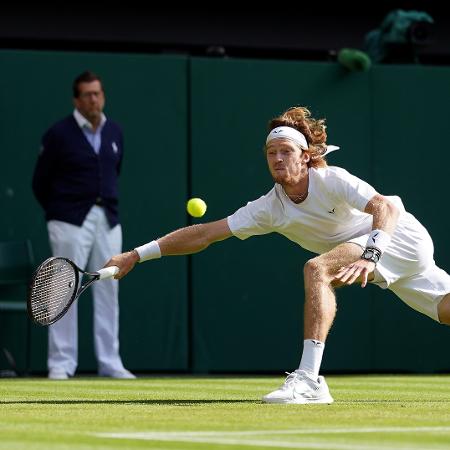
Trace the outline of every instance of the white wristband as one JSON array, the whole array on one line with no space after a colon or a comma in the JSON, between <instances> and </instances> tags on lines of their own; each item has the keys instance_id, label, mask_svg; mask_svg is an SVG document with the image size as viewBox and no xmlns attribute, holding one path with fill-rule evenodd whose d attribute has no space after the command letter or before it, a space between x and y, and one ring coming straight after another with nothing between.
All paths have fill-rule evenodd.
<instances>
[{"instance_id":1,"label":"white wristband","mask_svg":"<svg viewBox=\"0 0 450 450\"><path fill-rule=\"evenodd\" d=\"M391 236L386 232L377 228L370 233L368 240L366 244L366 247L374 247L378 248L381 252L382 253L385 251L389 244L391 240Z\"/></svg>"},{"instance_id":2,"label":"white wristband","mask_svg":"<svg viewBox=\"0 0 450 450\"><path fill-rule=\"evenodd\" d=\"M148 260L153 259L161 258L161 251L159 245L157 241L153 241L151 242L135 248L140 258L139 262L143 262Z\"/></svg>"}]
</instances>

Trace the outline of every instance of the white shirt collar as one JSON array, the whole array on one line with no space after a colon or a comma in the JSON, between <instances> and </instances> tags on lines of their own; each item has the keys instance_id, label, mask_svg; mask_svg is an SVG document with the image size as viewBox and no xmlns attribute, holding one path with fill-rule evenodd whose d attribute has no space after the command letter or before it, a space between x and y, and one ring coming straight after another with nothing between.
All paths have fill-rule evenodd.
<instances>
[{"instance_id":1,"label":"white shirt collar","mask_svg":"<svg viewBox=\"0 0 450 450\"><path fill-rule=\"evenodd\" d=\"M75 110L74 108L73 115L77 123L81 129L86 128L87 128L92 131L92 125L76 108ZM106 117L103 112L101 115L101 120L98 129L101 129L106 121Z\"/></svg>"}]
</instances>

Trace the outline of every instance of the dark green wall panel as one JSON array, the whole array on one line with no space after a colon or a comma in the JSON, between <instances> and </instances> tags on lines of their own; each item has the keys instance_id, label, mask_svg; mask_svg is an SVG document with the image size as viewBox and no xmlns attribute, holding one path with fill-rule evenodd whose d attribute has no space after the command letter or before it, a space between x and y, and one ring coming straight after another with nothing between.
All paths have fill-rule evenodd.
<instances>
[{"instance_id":1,"label":"dark green wall panel","mask_svg":"<svg viewBox=\"0 0 450 450\"><path fill-rule=\"evenodd\" d=\"M337 65L318 63L193 59L191 63L192 179L192 194L205 198L209 209L203 220L214 220L227 216L241 206L267 192L273 186L262 151L269 119L293 105L309 105L314 116L328 118L329 142L340 145L342 150L330 156L329 163L343 166L364 178L370 177L370 99L367 73L347 75ZM228 242L216 244L204 253L193 256L194 369L198 371L268 371L294 369L299 362L302 344L303 290L302 271L305 261L312 255L281 236L272 235L251 238L243 243L232 237ZM365 349L370 340L371 289L339 291L339 312L327 349L323 367L327 370L364 370L370 368L370 356ZM355 335L359 335L359 344L353 345ZM355 305L360 317L355 318Z\"/></svg>"},{"instance_id":2,"label":"dark green wall panel","mask_svg":"<svg viewBox=\"0 0 450 450\"><path fill-rule=\"evenodd\" d=\"M448 120L447 105L450 98L449 69L414 66L375 66L370 73L348 73L333 64L259 61L194 59L192 63L192 174L194 194L205 198L209 204L207 220L221 218L270 189L271 184L261 152L266 132L265 125L270 117L295 104L310 106L314 115L327 117L329 142L341 145L342 150L330 156L329 163L344 167L356 175L370 182L384 195L400 195L409 211L415 214L429 230L434 239L438 264L445 269L450 266L446 245L447 214L442 199L447 189L445 135ZM292 369L299 361L302 336L302 307L303 299L301 269L309 254L280 237L268 236L251 239L243 243L233 239L210 250L211 256L205 254L193 256L194 368L199 371L266 371ZM371 286L364 290L354 287L337 290L338 313L327 343L323 365L324 371L386 371L431 372L449 370L449 364L442 351L449 339L449 329L412 310L390 292Z\"/></svg>"},{"instance_id":3,"label":"dark green wall panel","mask_svg":"<svg viewBox=\"0 0 450 450\"><path fill-rule=\"evenodd\" d=\"M327 118L329 142L341 146L341 150L329 156L328 164L341 166L369 182L384 195L400 194L408 210L415 214L429 230L435 242L436 262L446 270L450 265L446 247L447 214L445 205L447 154L446 150L447 108L450 98L450 68L438 67L379 65L366 73L350 73L333 63L193 58L178 56L12 51L0 51L0 63L5 69L0 77L0 142L4 162L0 166L0 229L5 239L31 237L38 262L50 254L42 212L32 197L30 182L42 132L51 124L72 110L70 85L74 76L89 67L103 76L107 97L106 113L124 127L126 151L121 182L121 207L125 250L186 224L185 201L189 195L202 197L209 205L205 217L189 221L195 223L220 219L268 191L273 186L262 151L269 119L293 105L307 105L315 117ZM312 255L277 234L252 238L242 242L234 237L192 257L165 258L143 264L121 282L121 353L128 368L142 371L267 372L295 369L301 356L303 324L303 265ZM338 313L326 346L323 368L324 372L377 371L436 372L450 369L445 353L449 340L449 329L410 309L391 293L370 285L364 290L356 286L337 290ZM0 344L12 349L20 366L24 366L24 316L13 314L0 317ZM93 356L90 295L84 295L80 302L80 370L96 370ZM33 326L32 370L45 371L46 330Z\"/></svg>"},{"instance_id":4,"label":"dark green wall panel","mask_svg":"<svg viewBox=\"0 0 450 450\"><path fill-rule=\"evenodd\" d=\"M38 262L50 255L43 215L31 192L31 178L42 134L51 124L72 111L71 86L74 77L88 68L102 76L107 97L105 113L122 125L125 138L125 152L121 182L120 206L124 237L124 249L144 243L170 229L186 225L185 203L187 186L187 129L186 125L187 107L187 61L185 57L108 54L23 51L1 51L0 101L1 107L0 138L3 160L0 170L0 228L4 240L30 236ZM121 352L126 366L134 370L184 370L187 366L186 283L186 258L173 258L138 267L131 275L121 282ZM92 337L92 315L89 295L84 295L80 302L80 370L95 370ZM46 370L46 330L33 327L32 363L34 370Z\"/></svg>"},{"instance_id":5,"label":"dark green wall panel","mask_svg":"<svg viewBox=\"0 0 450 450\"><path fill-rule=\"evenodd\" d=\"M438 265L448 271L450 267L450 257L448 251L448 222L450 215L444 201L449 189L447 171L449 160L446 135L448 128L448 106L450 99L450 68L442 67L400 66L379 66L373 69L371 88L373 100L373 110L371 124L373 131L374 186L383 194L395 194L401 197L406 208L424 224L433 238L435 249L435 259ZM413 311L393 294L377 290L374 303L373 330L375 338L371 347L374 367L381 370L421 372L450 370L450 364L444 350L450 342L450 330Z\"/></svg>"}]
</instances>

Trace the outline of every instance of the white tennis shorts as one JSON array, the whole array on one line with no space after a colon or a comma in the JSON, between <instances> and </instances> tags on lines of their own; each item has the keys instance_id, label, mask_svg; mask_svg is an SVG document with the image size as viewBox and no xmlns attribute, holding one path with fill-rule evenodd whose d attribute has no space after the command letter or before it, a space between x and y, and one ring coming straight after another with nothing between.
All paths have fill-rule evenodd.
<instances>
[{"instance_id":1,"label":"white tennis shorts","mask_svg":"<svg viewBox=\"0 0 450 450\"><path fill-rule=\"evenodd\" d=\"M414 309L439 322L437 308L439 303L446 294L450 292L450 275L445 271L439 268L434 261L434 247L433 242L428 232L412 214L403 211L400 216L399 221L390 243L377 265L375 271L375 278L371 283L379 286L384 289L389 289L397 295L401 300ZM369 233L349 241L357 244L364 248L367 242Z\"/></svg>"}]
</instances>

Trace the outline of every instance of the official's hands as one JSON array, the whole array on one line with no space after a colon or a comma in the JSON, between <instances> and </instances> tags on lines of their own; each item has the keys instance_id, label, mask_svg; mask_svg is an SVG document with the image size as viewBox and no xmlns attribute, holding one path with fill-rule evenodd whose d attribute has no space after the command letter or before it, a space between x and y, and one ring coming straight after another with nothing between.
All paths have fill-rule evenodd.
<instances>
[{"instance_id":1,"label":"official's hands","mask_svg":"<svg viewBox=\"0 0 450 450\"><path fill-rule=\"evenodd\" d=\"M359 259L353 263L343 267L339 270L335 276L335 278L345 284L349 285L355 282L357 278L361 276L361 287L364 288L367 284L369 274L375 269L375 263L371 261L363 259Z\"/></svg>"},{"instance_id":2,"label":"official's hands","mask_svg":"<svg viewBox=\"0 0 450 450\"><path fill-rule=\"evenodd\" d=\"M129 273L133 269L135 265L139 260L139 256L136 250L134 250L113 256L105 265L105 267L116 266L120 269L118 273L113 277L119 280Z\"/></svg>"}]
</instances>

